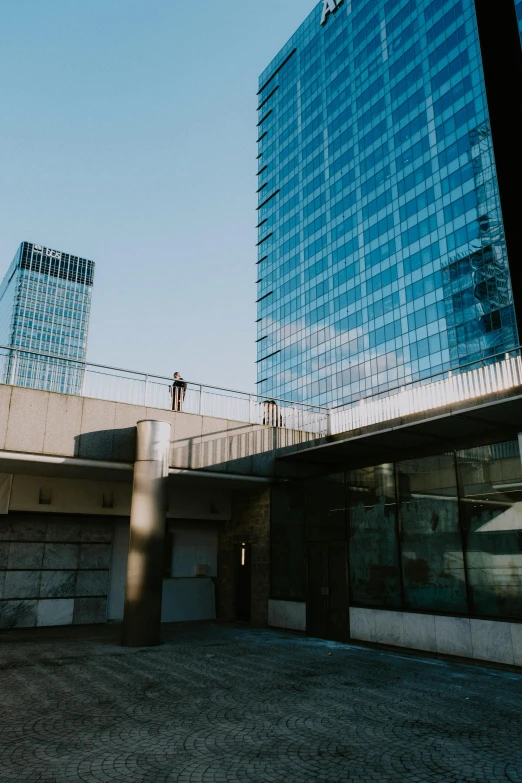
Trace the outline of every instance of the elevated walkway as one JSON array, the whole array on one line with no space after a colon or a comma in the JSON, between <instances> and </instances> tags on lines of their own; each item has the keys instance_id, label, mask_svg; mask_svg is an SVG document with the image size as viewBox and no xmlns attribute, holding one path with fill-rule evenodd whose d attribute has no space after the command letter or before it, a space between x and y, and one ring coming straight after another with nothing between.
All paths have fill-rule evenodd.
<instances>
[{"instance_id":1,"label":"elevated walkway","mask_svg":"<svg viewBox=\"0 0 522 783\"><path fill-rule=\"evenodd\" d=\"M170 381L166 378L83 362L72 363L54 356L0 347L0 377L12 379L15 384L0 384L0 471L130 482L134 464L137 422L145 418L169 421L172 433L169 457L170 475L180 480L256 482L297 476L332 469L342 463L350 467L373 465L514 438L522 427L522 359L518 351L489 358L453 373L447 372L333 409L285 400L267 400L256 395L189 383L179 410L171 411ZM27 388L39 384L46 388Z\"/></svg>"},{"instance_id":2,"label":"elevated walkway","mask_svg":"<svg viewBox=\"0 0 522 783\"><path fill-rule=\"evenodd\" d=\"M341 464L349 468L364 467L417 458L428 455L515 439L522 430L522 385L514 388L455 403L451 405L399 417L323 438L313 445L305 444L284 454L281 459L289 463L312 465L334 470Z\"/></svg>"},{"instance_id":3,"label":"elevated walkway","mask_svg":"<svg viewBox=\"0 0 522 783\"><path fill-rule=\"evenodd\" d=\"M131 482L136 446L136 423L145 418L169 421L172 434L169 458L169 466L173 477L238 481L275 476L276 470L275 458L280 449L316 441L311 433L208 416L160 409L7 385L0 385L0 471L30 474L93 478Z\"/></svg>"}]
</instances>

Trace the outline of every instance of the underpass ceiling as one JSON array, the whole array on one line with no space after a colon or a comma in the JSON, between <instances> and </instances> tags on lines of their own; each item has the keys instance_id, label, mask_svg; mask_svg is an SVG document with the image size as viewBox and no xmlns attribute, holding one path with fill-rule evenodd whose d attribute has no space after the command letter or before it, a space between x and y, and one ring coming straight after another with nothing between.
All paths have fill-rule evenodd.
<instances>
[{"instance_id":1,"label":"underpass ceiling","mask_svg":"<svg viewBox=\"0 0 522 783\"><path fill-rule=\"evenodd\" d=\"M349 468L363 467L404 460L448 451L515 439L522 428L522 393L518 388L516 394L504 394L499 398L471 406L467 403L434 412L419 414L344 434L331 436L322 443L310 448L304 448L284 455L278 458L286 462L296 462L336 467L342 464Z\"/></svg>"}]
</instances>

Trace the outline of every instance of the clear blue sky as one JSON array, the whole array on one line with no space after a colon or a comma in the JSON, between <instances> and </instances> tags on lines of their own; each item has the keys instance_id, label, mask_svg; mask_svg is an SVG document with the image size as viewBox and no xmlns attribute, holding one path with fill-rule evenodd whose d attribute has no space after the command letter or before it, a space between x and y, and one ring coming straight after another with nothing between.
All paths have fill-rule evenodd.
<instances>
[{"instance_id":1,"label":"clear blue sky","mask_svg":"<svg viewBox=\"0 0 522 783\"><path fill-rule=\"evenodd\" d=\"M97 263L88 354L92 361L168 374L179 369L186 378L238 388L254 389L255 374L256 98L258 76L316 4L313 0L15 0L2 2L0 12L0 93L2 97L0 219L0 278L5 271L22 239L91 258Z\"/></svg>"}]
</instances>

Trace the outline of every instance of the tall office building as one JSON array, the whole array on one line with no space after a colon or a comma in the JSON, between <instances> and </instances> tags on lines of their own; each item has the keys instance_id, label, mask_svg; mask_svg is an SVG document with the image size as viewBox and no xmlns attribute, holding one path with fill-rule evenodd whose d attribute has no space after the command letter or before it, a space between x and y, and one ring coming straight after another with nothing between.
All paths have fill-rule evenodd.
<instances>
[{"instance_id":1,"label":"tall office building","mask_svg":"<svg viewBox=\"0 0 522 783\"><path fill-rule=\"evenodd\" d=\"M3 382L72 394L81 392L84 371L78 361L85 361L94 270L94 262L24 241L15 256L0 287L0 339ZM51 355L57 359L36 354Z\"/></svg>"},{"instance_id":2,"label":"tall office building","mask_svg":"<svg viewBox=\"0 0 522 783\"><path fill-rule=\"evenodd\" d=\"M520 269L521 246L517 200L520 161L516 107L520 85L520 48L516 18L521 3L492 3L487 0L322 0L259 78L258 101L258 391L263 395L331 405L347 403L483 359L496 357L518 346L522 310Z\"/></svg>"}]
</instances>

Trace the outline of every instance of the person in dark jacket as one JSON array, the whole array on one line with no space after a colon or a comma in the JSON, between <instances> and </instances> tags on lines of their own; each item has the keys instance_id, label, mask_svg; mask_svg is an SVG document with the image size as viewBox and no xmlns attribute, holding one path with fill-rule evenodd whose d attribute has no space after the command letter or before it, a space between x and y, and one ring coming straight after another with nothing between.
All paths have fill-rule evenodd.
<instances>
[{"instance_id":1,"label":"person in dark jacket","mask_svg":"<svg viewBox=\"0 0 522 783\"><path fill-rule=\"evenodd\" d=\"M184 399L186 394L187 386L179 372L175 372L173 378L173 383L170 388L172 404L172 410L175 411L181 412Z\"/></svg>"},{"instance_id":2,"label":"person in dark jacket","mask_svg":"<svg viewBox=\"0 0 522 783\"><path fill-rule=\"evenodd\" d=\"M278 411L278 406L275 400L266 400L263 404L263 425L275 427L282 427L282 413Z\"/></svg>"}]
</instances>

